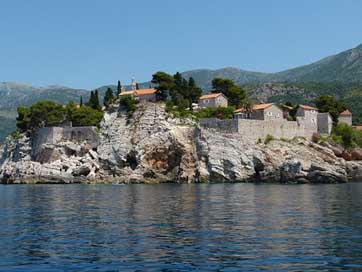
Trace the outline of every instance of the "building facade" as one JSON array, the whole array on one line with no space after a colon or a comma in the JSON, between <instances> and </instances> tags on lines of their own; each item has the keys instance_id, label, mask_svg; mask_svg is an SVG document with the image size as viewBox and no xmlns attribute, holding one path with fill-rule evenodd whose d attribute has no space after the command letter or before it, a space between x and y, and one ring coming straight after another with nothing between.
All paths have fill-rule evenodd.
<instances>
[{"instance_id":1,"label":"building facade","mask_svg":"<svg viewBox=\"0 0 362 272\"><path fill-rule=\"evenodd\" d=\"M317 117L318 129L318 133L324 135L329 135L331 132L333 128L333 120L330 114L328 113L318 113Z\"/></svg>"},{"instance_id":2,"label":"building facade","mask_svg":"<svg viewBox=\"0 0 362 272\"><path fill-rule=\"evenodd\" d=\"M350 126L352 126L352 113L348 110L346 110L341 113L340 113L338 121L340 122L338 123L344 123Z\"/></svg>"},{"instance_id":3,"label":"building facade","mask_svg":"<svg viewBox=\"0 0 362 272\"><path fill-rule=\"evenodd\" d=\"M204 95L199 98L199 108L204 108L209 107L213 108L222 107L227 107L228 105L228 100L226 96L224 94L220 93L213 93L205 95Z\"/></svg>"}]
</instances>

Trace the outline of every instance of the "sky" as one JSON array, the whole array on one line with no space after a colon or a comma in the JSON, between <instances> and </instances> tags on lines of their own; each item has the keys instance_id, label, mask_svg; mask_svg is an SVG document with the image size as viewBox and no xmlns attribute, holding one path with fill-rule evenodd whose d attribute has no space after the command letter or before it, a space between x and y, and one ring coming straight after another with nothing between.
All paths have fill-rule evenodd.
<instances>
[{"instance_id":1,"label":"sky","mask_svg":"<svg viewBox=\"0 0 362 272\"><path fill-rule=\"evenodd\" d=\"M63 0L59 1L41 0L0 0L0 81L12 81L30 84L37 86L60 85L69 87L90 89L109 84L115 84L118 79L127 85L134 76L138 82L149 81L154 72L161 71L172 73L204 68L215 69L226 67L235 67L246 70L265 72L275 72L310 63L319 59L354 47L362 43L362 0L305 0L301 1L283 0L185 0L181 1L165 0Z\"/></svg>"}]
</instances>

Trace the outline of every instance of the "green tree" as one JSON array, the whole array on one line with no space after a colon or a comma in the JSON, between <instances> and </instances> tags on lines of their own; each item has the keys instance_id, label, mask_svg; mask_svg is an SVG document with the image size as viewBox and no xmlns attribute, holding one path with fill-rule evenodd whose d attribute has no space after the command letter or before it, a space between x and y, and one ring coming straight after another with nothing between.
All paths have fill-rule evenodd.
<instances>
[{"instance_id":1,"label":"green tree","mask_svg":"<svg viewBox=\"0 0 362 272\"><path fill-rule=\"evenodd\" d=\"M160 71L152 75L152 83L157 85L156 87L157 93L156 91L156 96L158 101L162 101L166 100L168 96L170 91L174 86L174 77L164 72Z\"/></svg>"},{"instance_id":2,"label":"green tree","mask_svg":"<svg viewBox=\"0 0 362 272\"><path fill-rule=\"evenodd\" d=\"M345 110L346 110L346 106L344 103L337 101L334 97L326 95L324 95L315 99L315 103L317 108L319 112L329 112L332 117L333 121L335 125L338 123L339 114Z\"/></svg>"},{"instance_id":3,"label":"green tree","mask_svg":"<svg viewBox=\"0 0 362 272\"><path fill-rule=\"evenodd\" d=\"M129 117L133 115L134 111L136 110L136 106L137 102L132 96L128 95L124 96L123 95L120 99L120 107L126 110Z\"/></svg>"},{"instance_id":4,"label":"green tree","mask_svg":"<svg viewBox=\"0 0 362 272\"><path fill-rule=\"evenodd\" d=\"M98 110L96 110L88 106L83 106L75 111L72 115L72 120L73 126L98 126L103 117L103 112Z\"/></svg>"},{"instance_id":5,"label":"green tree","mask_svg":"<svg viewBox=\"0 0 362 272\"><path fill-rule=\"evenodd\" d=\"M71 121L74 113L77 109L75 103L73 101L69 101L66 107L66 116L68 121Z\"/></svg>"},{"instance_id":6,"label":"green tree","mask_svg":"<svg viewBox=\"0 0 362 272\"><path fill-rule=\"evenodd\" d=\"M103 103L106 108L107 108L113 103L114 99L114 97L112 89L108 87L105 94L104 98L104 102Z\"/></svg>"},{"instance_id":7,"label":"green tree","mask_svg":"<svg viewBox=\"0 0 362 272\"><path fill-rule=\"evenodd\" d=\"M122 92L122 88L121 83L118 79L117 88L117 93L118 95Z\"/></svg>"},{"instance_id":8,"label":"green tree","mask_svg":"<svg viewBox=\"0 0 362 272\"><path fill-rule=\"evenodd\" d=\"M218 78L214 78L212 81L212 85L213 89L212 92L215 93L221 92L222 93L228 98L230 106L231 105L237 107L242 107L246 101L247 97L246 91L240 87L236 85L235 85L233 81L229 79Z\"/></svg>"},{"instance_id":9,"label":"green tree","mask_svg":"<svg viewBox=\"0 0 362 272\"><path fill-rule=\"evenodd\" d=\"M336 126L333 131L332 134L336 135L336 136L341 138L343 146L346 148L350 148L354 146L355 144L354 139L355 141L355 133L352 127L346 124L342 123Z\"/></svg>"},{"instance_id":10,"label":"green tree","mask_svg":"<svg viewBox=\"0 0 362 272\"><path fill-rule=\"evenodd\" d=\"M84 97L80 96L80 101L79 106L82 107L83 105L83 98Z\"/></svg>"},{"instance_id":11,"label":"green tree","mask_svg":"<svg viewBox=\"0 0 362 272\"><path fill-rule=\"evenodd\" d=\"M30 108L24 107L18 107L17 110L18 116L16 119L16 125L19 130L24 132L30 129L31 113Z\"/></svg>"},{"instance_id":12,"label":"green tree","mask_svg":"<svg viewBox=\"0 0 362 272\"><path fill-rule=\"evenodd\" d=\"M100 110L100 104L99 99L98 90L93 91L95 92L91 91L90 98L87 104L86 105L96 110Z\"/></svg>"}]
</instances>

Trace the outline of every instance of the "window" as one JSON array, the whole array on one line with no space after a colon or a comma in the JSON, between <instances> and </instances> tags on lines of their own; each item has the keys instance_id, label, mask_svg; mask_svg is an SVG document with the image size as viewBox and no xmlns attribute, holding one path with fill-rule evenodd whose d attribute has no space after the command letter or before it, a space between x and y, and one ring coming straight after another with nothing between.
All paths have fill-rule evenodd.
<instances>
[{"instance_id":1,"label":"window","mask_svg":"<svg viewBox=\"0 0 362 272\"><path fill-rule=\"evenodd\" d=\"M273 113L271 112L267 112L267 116L273 116Z\"/></svg>"},{"instance_id":2,"label":"window","mask_svg":"<svg viewBox=\"0 0 362 272\"><path fill-rule=\"evenodd\" d=\"M208 98L207 100L206 98L204 101L204 104L208 104L209 102Z\"/></svg>"},{"instance_id":3,"label":"window","mask_svg":"<svg viewBox=\"0 0 362 272\"><path fill-rule=\"evenodd\" d=\"M277 113L276 116L276 118L279 118L280 117L280 113Z\"/></svg>"}]
</instances>

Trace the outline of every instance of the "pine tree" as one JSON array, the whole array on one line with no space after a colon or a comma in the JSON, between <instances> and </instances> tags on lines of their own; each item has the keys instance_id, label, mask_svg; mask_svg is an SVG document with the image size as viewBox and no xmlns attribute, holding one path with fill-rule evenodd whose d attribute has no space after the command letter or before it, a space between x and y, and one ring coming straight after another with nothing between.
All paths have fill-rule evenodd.
<instances>
[{"instance_id":1,"label":"pine tree","mask_svg":"<svg viewBox=\"0 0 362 272\"><path fill-rule=\"evenodd\" d=\"M118 95L122 92L122 88L121 83L118 79L117 89L117 93Z\"/></svg>"},{"instance_id":2,"label":"pine tree","mask_svg":"<svg viewBox=\"0 0 362 272\"><path fill-rule=\"evenodd\" d=\"M94 105L93 109L98 109L102 108L100 106L99 97L98 90L95 90L94 95Z\"/></svg>"},{"instance_id":3,"label":"pine tree","mask_svg":"<svg viewBox=\"0 0 362 272\"><path fill-rule=\"evenodd\" d=\"M109 107L110 103L111 105L114 99L114 97L112 89L108 87L104 97L104 101L103 103L105 107Z\"/></svg>"}]
</instances>

